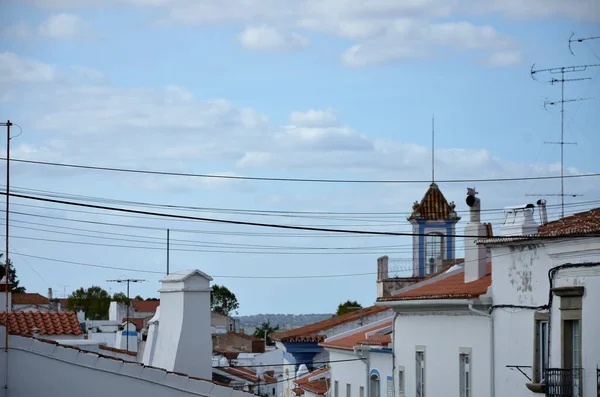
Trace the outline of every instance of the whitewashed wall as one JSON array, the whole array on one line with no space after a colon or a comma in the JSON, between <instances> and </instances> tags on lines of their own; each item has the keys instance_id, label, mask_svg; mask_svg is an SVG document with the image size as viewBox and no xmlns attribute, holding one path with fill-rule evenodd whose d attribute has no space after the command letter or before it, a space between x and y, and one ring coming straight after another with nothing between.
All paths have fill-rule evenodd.
<instances>
[{"instance_id":1,"label":"whitewashed wall","mask_svg":"<svg viewBox=\"0 0 600 397\"><path fill-rule=\"evenodd\" d=\"M517 244L510 246L491 246L492 260L492 292L494 305L513 305L540 306L548 304L550 283L548 277L548 272L551 268L568 263L600 262L600 238L587 238L585 239L549 240L544 242ZM507 369L507 365L532 366L534 351L534 310L501 308L494 310L495 342L495 396L529 397L533 394L524 385L530 381L516 370ZM586 373L584 387L584 394L596 392L595 375L596 365L600 366L600 344L596 341L600 331L600 266L589 269L565 269L558 272L555 277L555 286L582 285L585 289L582 305L582 364ZM561 368L561 360L560 297L554 297L552 305L551 328L550 367ZM531 370L525 367L524 371L531 377Z\"/></svg>"},{"instance_id":2,"label":"whitewashed wall","mask_svg":"<svg viewBox=\"0 0 600 397\"><path fill-rule=\"evenodd\" d=\"M432 315L401 315L396 318L394 341L396 365L396 371L403 365L405 372L405 396L414 397L416 393L416 373L415 356L416 346L425 346L425 384L427 396L438 396L451 397L459 395L459 348L472 348L472 396L490 396L490 321L488 317L472 315L466 311L461 312Z\"/></svg>"},{"instance_id":3,"label":"whitewashed wall","mask_svg":"<svg viewBox=\"0 0 600 397\"><path fill-rule=\"evenodd\" d=\"M372 372L380 375L380 397L386 397L387 393L387 378L392 376L392 355L388 353L379 353L371 352L365 354L368 360L368 364L363 360L357 361L335 362L341 360L348 360L357 359L358 357L353 351L336 349L330 349L331 365L331 381L332 387L330 395L334 397L334 392L333 388L337 380L339 388L338 397L360 397L360 387L364 387L364 396L368 397L369 392L368 387L368 378ZM347 395L347 384L351 385L351 392L350 396Z\"/></svg>"},{"instance_id":4,"label":"whitewashed wall","mask_svg":"<svg viewBox=\"0 0 600 397\"><path fill-rule=\"evenodd\" d=\"M145 367L136 363L129 363L118 360L103 358L93 353L87 353L72 349L21 337L11 336L10 342L8 377L9 377L8 390L0 389L0 397L58 396L70 396L103 397L113 395L130 395L172 397L203 396L220 397L239 397L250 396L249 394L216 385L211 382L170 373L160 369ZM3 346L0 351L0 380L5 383L5 354Z\"/></svg>"}]
</instances>

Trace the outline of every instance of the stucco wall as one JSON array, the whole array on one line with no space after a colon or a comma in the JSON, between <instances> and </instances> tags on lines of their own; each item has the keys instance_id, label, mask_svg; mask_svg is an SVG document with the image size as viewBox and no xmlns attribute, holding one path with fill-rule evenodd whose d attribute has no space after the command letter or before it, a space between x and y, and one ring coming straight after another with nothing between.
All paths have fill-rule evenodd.
<instances>
[{"instance_id":1,"label":"stucco wall","mask_svg":"<svg viewBox=\"0 0 600 397\"><path fill-rule=\"evenodd\" d=\"M136 363L127 363L119 360L104 358L97 355L34 340L29 338L15 337L11 336L9 343L9 376L8 393L4 389L0 389L0 396L7 397L58 396L70 396L103 397L110 395L130 395L172 397L196 396L239 397L249 396L248 394L213 384L212 382L195 379L167 372L160 369L145 367ZM0 351L0 378L4 376L6 356L3 347Z\"/></svg>"},{"instance_id":2,"label":"stucco wall","mask_svg":"<svg viewBox=\"0 0 600 397\"><path fill-rule=\"evenodd\" d=\"M550 240L544 242L517 244L510 246L492 246L492 289L494 305L513 305L540 306L548 304L550 283L547 272L558 265L596 262L600 262L600 238L586 238L586 239ZM524 397L533 395L524 385L530 381L519 372L505 367L509 365L532 366L534 354L534 317L536 310L528 309L498 308L493 311L495 330L495 378L496 396ZM584 396L596 391L595 367L600 366L600 345L596 342L600 331L600 267L584 269L564 269L557 272L554 278L554 287L581 285L586 288L582 301L582 365L585 371ZM560 297L555 296L552 303L550 345L550 367L562 368ZM522 368L531 377L532 369Z\"/></svg>"},{"instance_id":3,"label":"stucco wall","mask_svg":"<svg viewBox=\"0 0 600 397\"><path fill-rule=\"evenodd\" d=\"M364 360L356 361L334 362L340 360L351 360L359 358L351 351L347 351L336 349L331 349L330 352L331 361L330 365L331 369L331 380L332 388L337 380L339 387L339 397L359 397L360 395L360 387L364 387L364 397L385 397L387 394L387 378L392 376L392 357L391 353L367 353L368 365ZM368 374L376 373L380 378L380 396L369 396L369 391L367 385ZM347 396L347 384L351 384L351 395ZM333 396L333 387L330 395Z\"/></svg>"},{"instance_id":4,"label":"stucco wall","mask_svg":"<svg viewBox=\"0 0 600 397\"><path fill-rule=\"evenodd\" d=\"M459 392L459 348L471 348L472 396L490 396L490 319L484 316L472 315L466 312L449 313L434 315L408 315L402 314L396 318L394 341L396 365L396 371L403 365L405 381L405 396L414 397L416 393L416 379L415 352L417 346L425 346L425 387L427 396L457 396Z\"/></svg>"}]
</instances>

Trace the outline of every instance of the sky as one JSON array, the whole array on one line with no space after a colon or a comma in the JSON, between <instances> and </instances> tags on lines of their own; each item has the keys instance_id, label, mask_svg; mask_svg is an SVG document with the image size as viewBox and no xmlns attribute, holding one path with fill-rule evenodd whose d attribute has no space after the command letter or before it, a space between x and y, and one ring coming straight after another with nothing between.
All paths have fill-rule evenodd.
<instances>
[{"instance_id":1,"label":"sky","mask_svg":"<svg viewBox=\"0 0 600 397\"><path fill-rule=\"evenodd\" d=\"M560 99L560 84L547 83L559 75L530 70L600 63L600 39L569 43L569 38L599 37L600 3L596 0L422 0L219 0L55 0L3 0L0 9L0 120L12 120L11 159L205 175L315 179L419 181L408 183L334 183L250 180L113 172L10 161L11 193L145 211L226 220L371 231L412 232L408 219L413 202L421 200L432 178L432 118L435 114L435 178L448 201L454 201L462 218L455 231L462 233L469 214L464 201L467 187L477 187L485 217L497 232L503 221L503 207L547 199L551 221L560 217L560 180L469 182L484 179L560 176L560 146L544 142L560 141L561 107L547 103ZM388 254L394 271L406 275L412 260L412 238L280 229L168 218L72 206L23 198L11 198L9 253L23 287L45 295L50 287L59 298L78 288L99 285L115 294L125 287L107 280L130 278L146 280L131 286L131 294L155 298L167 265L166 235L169 228L169 269L200 269L237 294L240 315L263 313L331 313L347 298L369 306L376 300L376 258ZM591 98L564 103L564 140L578 145L565 145L564 175L600 173L597 149L600 145L600 66L565 75L578 81L565 82L565 99ZM568 214L600 206L600 177L565 178L566 204ZM1 161L1 176L6 174L6 161Z\"/></svg>"}]
</instances>

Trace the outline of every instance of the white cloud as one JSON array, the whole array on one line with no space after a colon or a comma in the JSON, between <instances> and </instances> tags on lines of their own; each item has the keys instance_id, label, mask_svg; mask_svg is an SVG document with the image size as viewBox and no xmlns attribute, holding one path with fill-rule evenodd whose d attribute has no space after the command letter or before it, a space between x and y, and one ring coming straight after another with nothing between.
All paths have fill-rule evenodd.
<instances>
[{"instance_id":1,"label":"white cloud","mask_svg":"<svg viewBox=\"0 0 600 397\"><path fill-rule=\"evenodd\" d=\"M82 66L77 65L73 65L69 68L75 73L75 75L80 78L85 82L89 82L91 83L98 82L103 82L106 80L104 74L98 70Z\"/></svg>"},{"instance_id":2,"label":"white cloud","mask_svg":"<svg viewBox=\"0 0 600 397\"><path fill-rule=\"evenodd\" d=\"M503 51L499 52L493 53L483 60L483 62L491 66L497 66L499 67L515 65L520 63L522 59L522 54L518 51Z\"/></svg>"},{"instance_id":3,"label":"white cloud","mask_svg":"<svg viewBox=\"0 0 600 397\"><path fill-rule=\"evenodd\" d=\"M296 50L307 46L309 42L307 39L295 33L285 34L272 27L264 25L263 26L251 27L246 28L239 36L239 40L242 46L248 50L261 51L279 51Z\"/></svg>"},{"instance_id":4,"label":"white cloud","mask_svg":"<svg viewBox=\"0 0 600 397\"><path fill-rule=\"evenodd\" d=\"M331 125L337 123L338 115L336 110L332 108L328 108L320 110L310 109L304 112L296 111L291 113L290 118L290 123L304 126L326 126Z\"/></svg>"},{"instance_id":5,"label":"white cloud","mask_svg":"<svg viewBox=\"0 0 600 397\"><path fill-rule=\"evenodd\" d=\"M18 22L18 23L11 25L6 26L0 30L0 36L18 39L24 39L30 37L30 31L29 27L26 23L22 22Z\"/></svg>"},{"instance_id":6,"label":"white cloud","mask_svg":"<svg viewBox=\"0 0 600 397\"><path fill-rule=\"evenodd\" d=\"M72 39L86 37L89 33L89 28L86 22L82 20L79 16L72 14L63 13L51 15L39 26L38 30L41 35L57 39Z\"/></svg>"},{"instance_id":7,"label":"white cloud","mask_svg":"<svg viewBox=\"0 0 600 397\"><path fill-rule=\"evenodd\" d=\"M0 82L5 83L31 83L52 82L56 77L56 72L54 66L34 60L23 59L14 53L8 52L4 52L0 54Z\"/></svg>"},{"instance_id":8,"label":"white cloud","mask_svg":"<svg viewBox=\"0 0 600 397\"><path fill-rule=\"evenodd\" d=\"M467 22L452 22L433 24L423 20L405 19L400 19L393 22L385 35L371 40L366 40L350 48L343 53L342 58L343 64L349 67L361 67L401 60L419 59L436 55L443 48L449 49L453 51L476 51L489 53L490 63L496 66L506 66L516 62L518 53L514 50L512 40L496 31L490 26L477 26Z\"/></svg>"}]
</instances>

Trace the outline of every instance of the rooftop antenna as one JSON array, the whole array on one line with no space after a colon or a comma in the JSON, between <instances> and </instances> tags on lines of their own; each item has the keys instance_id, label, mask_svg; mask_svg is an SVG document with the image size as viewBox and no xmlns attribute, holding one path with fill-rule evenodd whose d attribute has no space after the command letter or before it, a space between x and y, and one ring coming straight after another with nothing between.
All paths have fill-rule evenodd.
<instances>
[{"instance_id":1,"label":"rooftop antenna","mask_svg":"<svg viewBox=\"0 0 600 397\"><path fill-rule=\"evenodd\" d=\"M577 38L574 39L573 36L575 35L573 32L569 38L568 43L569 50L572 55L575 55L572 49L572 47L571 43L576 42L581 43L590 40L600 39L600 36L585 37ZM596 58L600 59L596 53L590 49Z\"/></svg>"},{"instance_id":2,"label":"rooftop antenna","mask_svg":"<svg viewBox=\"0 0 600 397\"><path fill-rule=\"evenodd\" d=\"M535 75L539 73L548 73L552 75L560 74L560 78L551 77L549 84L561 83L561 99L553 101L546 100L544 103L545 108L550 105L555 105L560 104L561 108L561 117L560 140L552 142L544 142L547 144L560 144L560 150L561 174L560 180L561 184L561 188L559 196L561 197L561 218L564 217L564 197L566 196L564 190L564 144L577 144L574 142L564 142L564 103L587 100L592 98L586 98L564 99L564 83L576 81L589 80L589 77L565 79L565 74L570 73L584 72L589 68L600 67L600 64L593 64L574 66L566 66L543 69L534 69L535 64L533 64L530 71L532 79L536 80ZM577 194L568 194L568 196L580 196Z\"/></svg>"},{"instance_id":3,"label":"rooftop antenna","mask_svg":"<svg viewBox=\"0 0 600 397\"><path fill-rule=\"evenodd\" d=\"M432 116L432 183L436 182L435 181L435 156L434 158L435 150L435 140L434 117L434 113Z\"/></svg>"},{"instance_id":4,"label":"rooftop antenna","mask_svg":"<svg viewBox=\"0 0 600 397\"><path fill-rule=\"evenodd\" d=\"M121 279L107 280L107 282L122 283L126 283L127 285L127 322L129 322L130 296L130 283L134 283L143 282L146 280L138 279L132 279L126 278L128 279ZM130 335L126 334L126 351L129 352L128 348L129 344L129 336Z\"/></svg>"}]
</instances>

